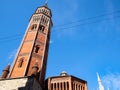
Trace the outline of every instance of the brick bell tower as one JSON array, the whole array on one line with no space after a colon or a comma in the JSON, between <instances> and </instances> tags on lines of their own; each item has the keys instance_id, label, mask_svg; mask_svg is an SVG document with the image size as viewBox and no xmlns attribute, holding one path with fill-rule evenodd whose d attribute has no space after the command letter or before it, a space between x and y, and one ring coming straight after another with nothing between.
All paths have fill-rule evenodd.
<instances>
[{"instance_id":1,"label":"brick bell tower","mask_svg":"<svg viewBox=\"0 0 120 90\"><path fill-rule=\"evenodd\" d=\"M49 45L51 28L52 27L52 23L51 16L52 18L51 10L48 8L47 3L44 6L40 7L37 8L35 13L32 16L28 25L28 27L25 34L19 49L15 59L12 67L8 78L16 78L28 76L32 76L32 75L36 77L39 81L41 85L41 87L44 82L46 70L47 61Z\"/></svg>"}]
</instances>

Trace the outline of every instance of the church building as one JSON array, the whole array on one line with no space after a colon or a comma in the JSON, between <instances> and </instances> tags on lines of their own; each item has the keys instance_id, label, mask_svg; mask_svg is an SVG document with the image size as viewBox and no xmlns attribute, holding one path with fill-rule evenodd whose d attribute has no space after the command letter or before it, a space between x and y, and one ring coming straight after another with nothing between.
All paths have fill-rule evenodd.
<instances>
[{"instance_id":1,"label":"church building","mask_svg":"<svg viewBox=\"0 0 120 90\"><path fill-rule=\"evenodd\" d=\"M4 69L0 78L0 90L87 90L87 83L86 81L73 76L69 75L65 72L62 72L60 76L53 76L45 80L46 69L47 65L47 61L48 53L50 38L51 29L53 25L52 22L52 18L51 20L52 15L51 11L48 7L47 3L44 3L46 4L42 6L37 8L35 12L31 17L29 23L22 41L18 51L14 60L12 66L9 65Z\"/></svg>"},{"instance_id":2,"label":"church building","mask_svg":"<svg viewBox=\"0 0 120 90\"><path fill-rule=\"evenodd\" d=\"M46 87L46 90L87 90L87 82L84 80L83 80L71 75L69 75L64 71L59 75L61 76L56 76L50 77L46 80L46 84L44 85L48 85L44 87Z\"/></svg>"}]
</instances>

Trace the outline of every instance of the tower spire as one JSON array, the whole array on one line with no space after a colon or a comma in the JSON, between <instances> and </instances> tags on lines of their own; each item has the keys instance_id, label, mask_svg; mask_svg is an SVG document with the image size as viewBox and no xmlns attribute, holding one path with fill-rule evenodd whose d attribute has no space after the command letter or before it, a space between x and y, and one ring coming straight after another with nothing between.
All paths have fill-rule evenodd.
<instances>
[{"instance_id":1,"label":"tower spire","mask_svg":"<svg viewBox=\"0 0 120 90\"><path fill-rule=\"evenodd\" d=\"M99 84L99 90L104 90L104 85L103 87L102 82L98 73L97 71L98 84Z\"/></svg>"}]
</instances>

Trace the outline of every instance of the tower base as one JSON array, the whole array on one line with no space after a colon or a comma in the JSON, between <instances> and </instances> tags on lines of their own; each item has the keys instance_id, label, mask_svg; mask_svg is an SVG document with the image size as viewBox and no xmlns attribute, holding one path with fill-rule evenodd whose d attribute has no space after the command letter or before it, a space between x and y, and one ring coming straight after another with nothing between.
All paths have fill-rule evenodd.
<instances>
[{"instance_id":1,"label":"tower base","mask_svg":"<svg viewBox=\"0 0 120 90\"><path fill-rule=\"evenodd\" d=\"M35 77L18 77L20 78L16 78L2 79L0 81L0 90L42 90L42 89L39 83L36 79Z\"/></svg>"}]
</instances>

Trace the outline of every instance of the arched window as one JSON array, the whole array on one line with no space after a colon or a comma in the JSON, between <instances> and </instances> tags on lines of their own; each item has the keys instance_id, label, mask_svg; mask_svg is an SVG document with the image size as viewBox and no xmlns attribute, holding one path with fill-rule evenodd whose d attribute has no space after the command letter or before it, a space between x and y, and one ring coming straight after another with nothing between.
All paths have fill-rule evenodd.
<instances>
[{"instance_id":1,"label":"arched window","mask_svg":"<svg viewBox=\"0 0 120 90\"><path fill-rule=\"evenodd\" d=\"M51 90L53 90L53 82L51 85Z\"/></svg>"},{"instance_id":2,"label":"arched window","mask_svg":"<svg viewBox=\"0 0 120 90\"><path fill-rule=\"evenodd\" d=\"M45 9L43 9L43 13L45 13Z\"/></svg>"},{"instance_id":3,"label":"arched window","mask_svg":"<svg viewBox=\"0 0 120 90\"><path fill-rule=\"evenodd\" d=\"M69 82L67 82L67 90L69 90Z\"/></svg>"},{"instance_id":4,"label":"arched window","mask_svg":"<svg viewBox=\"0 0 120 90\"><path fill-rule=\"evenodd\" d=\"M61 90L62 90L62 83L61 81L60 86Z\"/></svg>"},{"instance_id":5,"label":"arched window","mask_svg":"<svg viewBox=\"0 0 120 90\"><path fill-rule=\"evenodd\" d=\"M23 64L24 60L24 58L21 58L19 61L18 67L21 68Z\"/></svg>"},{"instance_id":6,"label":"arched window","mask_svg":"<svg viewBox=\"0 0 120 90\"><path fill-rule=\"evenodd\" d=\"M81 90L83 90L82 87L81 85Z\"/></svg>"},{"instance_id":7,"label":"arched window","mask_svg":"<svg viewBox=\"0 0 120 90\"><path fill-rule=\"evenodd\" d=\"M73 81L72 86L72 90L75 90L75 83Z\"/></svg>"},{"instance_id":8,"label":"arched window","mask_svg":"<svg viewBox=\"0 0 120 90\"><path fill-rule=\"evenodd\" d=\"M45 27L41 25L40 24L39 29L40 31L44 32L44 29Z\"/></svg>"},{"instance_id":9,"label":"arched window","mask_svg":"<svg viewBox=\"0 0 120 90\"><path fill-rule=\"evenodd\" d=\"M40 12L43 12L41 10L40 8Z\"/></svg>"},{"instance_id":10,"label":"arched window","mask_svg":"<svg viewBox=\"0 0 120 90\"><path fill-rule=\"evenodd\" d=\"M44 15L42 21L44 24L45 20L45 16Z\"/></svg>"},{"instance_id":11,"label":"arched window","mask_svg":"<svg viewBox=\"0 0 120 90\"><path fill-rule=\"evenodd\" d=\"M31 28L31 30L36 30L37 26L37 24L33 24Z\"/></svg>"},{"instance_id":12,"label":"arched window","mask_svg":"<svg viewBox=\"0 0 120 90\"><path fill-rule=\"evenodd\" d=\"M83 89L84 90L85 90L84 86Z\"/></svg>"},{"instance_id":13,"label":"arched window","mask_svg":"<svg viewBox=\"0 0 120 90\"><path fill-rule=\"evenodd\" d=\"M59 90L59 83L57 83L57 87L55 87Z\"/></svg>"},{"instance_id":14,"label":"arched window","mask_svg":"<svg viewBox=\"0 0 120 90\"><path fill-rule=\"evenodd\" d=\"M37 44L35 47L35 53L38 53L40 48L39 44L38 46Z\"/></svg>"},{"instance_id":15,"label":"arched window","mask_svg":"<svg viewBox=\"0 0 120 90\"><path fill-rule=\"evenodd\" d=\"M66 83L64 81L64 90L66 90L66 84L65 86Z\"/></svg>"},{"instance_id":16,"label":"arched window","mask_svg":"<svg viewBox=\"0 0 120 90\"><path fill-rule=\"evenodd\" d=\"M56 83L54 83L54 90L56 90Z\"/></svg>"}]
</instances>

